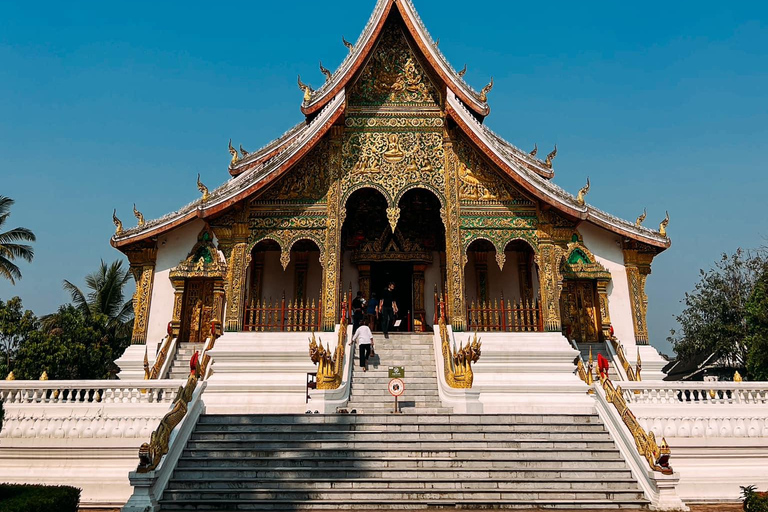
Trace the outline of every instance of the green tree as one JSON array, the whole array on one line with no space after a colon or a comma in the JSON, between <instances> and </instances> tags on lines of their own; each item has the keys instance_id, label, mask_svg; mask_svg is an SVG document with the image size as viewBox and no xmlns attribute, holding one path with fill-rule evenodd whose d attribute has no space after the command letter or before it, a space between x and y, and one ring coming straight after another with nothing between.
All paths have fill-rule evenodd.
<instances>
[{"instance_id":1,"label":"green tree","mask_svg":"<svg viewBox=\"0 0 768 512\"><path fill-rule=\"evenodd\" d=\"M686 294L684 299L685 309L676 319L680 326L680 332L672 330L668 339L673 345L679 359L686 361L703 352L716 354L720 358L724 358L732 368L743 369L746 365L749 348L747 338L749 334L746 317L746 305L764 266L766 261L762 253L752 254L739 249L733 255L723 254L713 269L700 271L700 279L692 292Z\"/></svg>"},{"instance_id":2,"label":"green tree","mask_svg":"<svg viewBox=\"0 0 768 512\"><path fill-rule=\"evenodd\" d=\"M747 340L748 349L747 363L748 377L752 380L768 381L768 265L763 271L754 288L746 306L746 319L749 334Z\"/></svg>"},{"instance_id":3,"label":"green tree","mask_svg":"<svg viewBox=\"0 0 768 512\"><path fill-rule=\"evenodd\" d=\"M32 231L26 228L20 227L3 232L1 231L10 216L10 208L14 204L14 200L0 195L0 276L9 280L13 284L22 277L20 269L13 261L17 259L22 259L29 262L33 259L34 251L31 246L17 243L18 242L34 242L36 238Z\"/></svg>"},{"instance_id":4,"label":"green tree","mask_svg":"<svg viewBox=\"0 0 768 512\"><path fill-rule=\"evenodd\" d=\"M14 297L6 302L0 301L0 349L2 357L0 361L0 379L5 377L12 370L12 363L20 346L31 334L37 330L39 323L35 315L30 310L23 311L22 300L18 297Z\"/></svg>"}]
</instances>

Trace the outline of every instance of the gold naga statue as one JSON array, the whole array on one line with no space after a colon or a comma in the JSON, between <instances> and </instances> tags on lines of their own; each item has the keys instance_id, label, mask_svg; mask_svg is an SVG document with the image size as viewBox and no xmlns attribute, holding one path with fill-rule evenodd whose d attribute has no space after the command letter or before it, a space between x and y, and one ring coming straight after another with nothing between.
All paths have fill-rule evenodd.
<instances>
[{"instance_id":1,"label":"gold naga statue","mask_svg":"<svg viewBox=\"0 0 768 512\"><path fill-rule=\"evenodd\" d=\"M590 181L588 176L587 178L587 182L585 186L579 190L577 197L577 201L579 205L584 206L585 204L585 197L590 190L591 186Z\"/></svg>"},{"instance_id":2,"label":"gold naga statue","mask_svg":"<svg viewBox=\"0 0 768 512\"><path fill-rule=\"evenodd\" d=\"M659 230L660 235L664 237L667 237L667 229L670 219L668 211L667 210L665 219L660 223Z\"/></svg>"},{"instance_id":3,"label":"gold naga statue","mask_svg":"<svg viewBox=\"0 0 768 512\"><path fill-rule=\"evenodd\" d=\"M647 216L647 210L645 207L643 213L639 216L637 218L635 223L636 227L640 227L646 218Z\"/></svg>"},{"instance_id":4,"label":"gold naga statue","mask_svg":"<svg viewBox=\"0 0 768 512\"><path fill-rule=\"evenodd\" d=\"M114 224L116 227L115 235L120 236L123 232L123 225L119 218L117 218L116 213L116 209L113 210L113 215L112 219Z\"/></svg>"},{"instance_id":5,"label":"gold naga statue","mask_svg":"<svg viewBox=\"0 0 768 512\"><path fill-rule=\"evenodd\" d=\"M335 352L331 355L330 348L326 349L323 345L322 340L317 342L313 332L309 342L309 355L312 362L318 366L316 377L316 389L327 390L334 389L338 389L341 384L342 378L342 369L344 357L347 326L345 319L340 326L339 339Z\"/></svg>"},{"instance_id":6,"label":"gold naga statue","mask_svg":"<svg viewBox=\"0 0 768 512\"><path fill-rule=\"evenodd\" d=\"M197 186L202 195L202 202L206 202L209 199L210 195L209 190L200 180L200 175L198 172L197 179Z\"/></svg>"},{"instance_id":7,"label":"gold naga statue","mask_svg":"<svg viewBox=\"0 0 768 512\"><path fill-rule=\"evenodd\" d=\"M492 76L489 83L489 84L484 87L483 88L480 93L479 97L480 101L486 102L488 93L490 93L493 88L494 84L494 80Z\"/></svg>"},{"instance_id":8,"label":"gold naga statue","mask_svg":"<svg viewBox=\"0 0 768 512\"><path fill-rule=\"evenodd\" d=\"M465 346L461 347L457 350L451 348L444 313L445 304L441 301L440 306L441 315L439 321L439 329L441 337L441 341L444 366L444 373L447 384L452 388L463 389L468 389L472 387L473 383L473 371L471 365L479 360L481 353L481 343L476 334L471 342L468 340Z\"/></svg>"}]
</instances>

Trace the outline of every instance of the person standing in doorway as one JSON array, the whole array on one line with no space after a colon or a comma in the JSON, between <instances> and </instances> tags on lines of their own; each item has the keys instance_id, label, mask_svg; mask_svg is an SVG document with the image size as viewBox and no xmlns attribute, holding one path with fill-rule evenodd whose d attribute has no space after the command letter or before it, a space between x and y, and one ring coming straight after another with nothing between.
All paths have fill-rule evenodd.
<instances>
[{"instance_id":1,"label":"person standing in doorway","mask_svg":"<svg viewBox=\"0 0 768 512\"><path fill-rule=\"evenodd\" d=\"M368 326L368 318L363 318L360 326L352 338L352 343L356 343L359 347L359 353L360 365L364 372L368 370L368 359L372 352L374 347L372 334L370 329Z\"/></svg>"},{"instance_id":2,"label":"person standing in doorway","mask_svg":"<svg viewBox=\"0 0 768 512\"><path fill-rule=\"evenodd\" d=\"M363 296L362 291L358 291L356 297L352 301L351 307L353 312L353 334L357 331L360 325L363 318L363 311L365 300Z\"/></svg>"},{"instance_id":3,"label":"person standing in doorway","mask_svg":"<svg viewBox=\"0 0 768 512\"><path fill-rule=\"evenodd\" d=\"M385 339L388 339L388 333L390 325L394 320L398 312L396 301L394 295L395 284L391 281L383 293L379 304L379 308L381 316L382 331Z\"/></svg>"},{"instance_id":4,"label":"person standing in doorway","mask_svg":"<svg viewBox=\"0 0 768 512\"><path fill-rule=\"evenodd\" d=\"M373 292L367 305L367 311L368 325L371 331L375 330L376 322L378 314L379 301L375 292Z\"/></svg>"}]
</instances>

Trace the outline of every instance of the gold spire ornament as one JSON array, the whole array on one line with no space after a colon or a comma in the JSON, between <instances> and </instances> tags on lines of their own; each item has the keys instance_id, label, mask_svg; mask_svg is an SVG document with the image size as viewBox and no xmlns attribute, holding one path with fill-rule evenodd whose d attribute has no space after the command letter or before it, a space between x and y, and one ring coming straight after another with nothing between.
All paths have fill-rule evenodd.
<instances>
[{"instance_id":1,"label":"gold spire ornament","mask_svg":"<svg viewBox=\"0 0 768 512\"><path fill-rule=\"evenodd\" d=\"M647 216L647 210L645 207L643 213L639 216L637 218L635 223L636 227L640 227L646 218Z\"/></svg>"},{"instance_id":2,"label":"gold spire ornament","mask_svg":"<svg viewBox=\"0 0 768 512\"><path fill-rule=\"evenodd\" d=\"M666 237L667 237L667 229L670 219L668 211L666 211L666 215L665 219L661 221L659 228L659 232L661 236Z\"/></svg>"},{"instance_id":3,"label":"gold spire ornament","mask_svg":"<svg viewBox=\"0 0 768 512\"><path fill-rule=\"evenodd\" d=\"M200 181L200 175L198 172L197 179L197 185L198 189L202 194L202 202L206 202L209 199L210 195L208 188Z\"/></svg>"},{"instance_id":4,"label":"gold spire ornament","mask_svg":"<svg viewBox=\"0 0 768 512\"><path fill-rule=\"evenodd\" d=\"M488 85L487 85L481 90L480 95L480 101L486 102L488 93L490 93L493 88L494 84L494 81L492 76Z\"/></svg>"},{"instance_id":5,"label":"gold spire ornament","mask_svg":"<svg viewBox=\"0 0 768 512\"><path fill-rule=\"evenodd\" d=\"M133 212L138 221L138 227L142 228L145 224L145 220L144 217L142 213L136 209L136 206L134 202L133 207Z\"/></svg>"},{"instance_id":6,"label":"gold spire ornament","mask_svg":"<svg viewBox=\"0 0 768 512\"><path fill-rule=\"evenodd\" d=\"M299 89L303 91L304 95L304 102L309 102L314 91L309 85L305 84L301 81L300 75L298 75L297 81Z\"/></svg>"},{"instance_id":7,"label":"gold spire ornament","mask_svg":"<svg viewBox=\"0 0 768 512\"><path fill-rule=\"evenodd\" d=\"M538 151L538 147L536 143L535 142L534 148L530 153L529 152L530 156L534 157L537 155Z\"/></svg>"},{"instance_id":8,"label":"gold spire ornament","mask_svg":"<svg viewBox=\"0 0 768 512\"><path fill-rule=\"evenodd\" d=\"M113 222L116 227L115 235L120 236L123 232L123 225L119 218L116 217L116 209L113 209L113 219L112 217Z\"/></svg>"},{"instance_id":9,"label":"gold spire ornament","mask_svg":"<svg viewBox=\"0 0 768 512\"><path fill-rule=\"evenodd\" d=\"M345 47L347 47L350 51L350 52L354 49L354 45L348 41L342 36L342 40Z\"/></svg>"},{"instance_id":10,"label":"gold spire ornament","mask_svg":"<svg viewBox=\"0 0 768 512\"><path fill-rule=\"evenodd\" d=\"M465 64L462 70L458 72L458 76L463 78L467 71L467 65Z\"/></svg>"},{"instance_id":11,"label":"gold spire ornament","mask_svg":"<svg viewBox=\"0 0 768 512\"><path fill-rule=\"evenodd\" d=\"M545 161L545 165L551 169L552 167L553 161L556 157L558 152L556 143L553 150L553 151L548 154Z\"/></svg>"},{"instance_id":12,"label":"gold spire ornament","mask_svg":"<svg viewBox=\"0 0 768 512\"><path fill-rule=\"evenodd\" d=\"M46 371L45 372L44 370L39 379L41 381L48 381L49 379L48 375Z\"/></svg>"},{"instance_id":13,"label":"gold spire ornament","mask_svg":"<svg viewBox=\"0 0 768 512\"><path fill-rule=\"evenodd\" d=\"M228 150L232 157L231 161L231 165L235 164L238 160L239 159L237 151L232 145L232 141L230 138L228 145Z\"/></svg>"},{"instance_id":14,"label":"gold spire ornament","mask_svg":"<svg viewBox=\"0 0 768 512\"><path fill-rule=\"evenodd\" d=\"M738 371L736 371L734 375L733 380L735 382L743 382L743 378L742 377Z\"/></svg>"},{"instance_id":15,"label":"gold spire ornament","mask_svg":"<svg viewBox=\"0 0 768 512\"><path fill-rule=\"evenodd\" d=\"M12 381L16 380L15 376L13 371L11 371L8 375L5 380L8 381Z\"/></svg>"},{"instance_id":16,"label":"gold spire ornament","mask_svg":"<svg viewBox=\"0 0 768 512\"><path fill-rule=\"evenodd\" d=\"M580 206L584 206L585 204L585 197L588 193L591 187L589 177L587 177L587 182L585 186L579 190L577 197L577 201Z\"/></svg>"},{"instance_id":17,"label":"gold spire ornament","mask_svg":"<svg viewBox=\"0 0 768 512\"><path fill-rule=\"evenodd\" d=\"M250 154L251 153L243 149L242 144L241 144L239 148L243 158L244 158Z\"/></svg>"},{"instance_id":18,"label":"gold spire ornament","mask_svg":"<svg viewBox=\"0 0 768 512\"><path fill-rule=\"evenodd\" d=\"M321 73L326 77L326 81L330 80L332 76L332 72L326 68L322 65L322 61L321 60L319 64Z\"/></svg>"}]
</instances>

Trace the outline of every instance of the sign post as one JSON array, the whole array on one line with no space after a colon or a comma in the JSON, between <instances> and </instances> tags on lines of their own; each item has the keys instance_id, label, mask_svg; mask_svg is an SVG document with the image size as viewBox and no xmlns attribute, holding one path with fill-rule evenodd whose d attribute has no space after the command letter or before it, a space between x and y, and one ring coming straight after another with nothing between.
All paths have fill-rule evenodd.
<instances>
[{"instance_id":1,"label":"sign post","mask_svg":"<svg viewBox=\"0 0 768 512\"><path fill-rule=\"evenodd\" d=\"M388 388L390 393L394 396L395 400L393 414L402 413L398 408L398 397L402 395L404 391L404 384L402 380L398 378L394 378L390 380Z\"/></svg>"}]
</instances>

